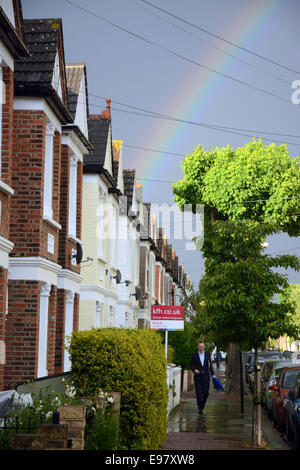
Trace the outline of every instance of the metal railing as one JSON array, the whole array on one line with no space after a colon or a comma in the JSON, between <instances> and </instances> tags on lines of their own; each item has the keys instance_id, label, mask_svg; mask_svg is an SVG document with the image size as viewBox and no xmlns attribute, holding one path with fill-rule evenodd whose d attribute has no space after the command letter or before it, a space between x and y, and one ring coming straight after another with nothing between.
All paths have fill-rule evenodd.
<instances>
[{"instance_id":1,"label":"metal railing","mask_svg":"<svg viewBox=\"0 0 300 470\"><path fill-rule=\"evenodd\" d=\"M32 419L29 415L27 418L27 423L21 423L20 421L20 417L18 416L10 416L8 417L0 417L0 431L15 431L15 433L24 432L29 433L29 434L36 430L38 425L32 423ZM41 416L39 420L39 424L43 424L43 417Z\"/></svg>"}]
</instances>

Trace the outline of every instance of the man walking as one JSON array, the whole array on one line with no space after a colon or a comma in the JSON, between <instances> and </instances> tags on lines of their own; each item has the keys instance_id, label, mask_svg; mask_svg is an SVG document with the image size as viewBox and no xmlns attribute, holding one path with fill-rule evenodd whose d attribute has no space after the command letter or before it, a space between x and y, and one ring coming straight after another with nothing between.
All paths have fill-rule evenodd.
<instances>
[{"instance_id":1,"label":"man walking","mask_svg":"<svg viewBox=\"0 0 300 470\"><path fill-rule=\"evenodd\" d=\"M194 373L194 379L197 402L199 413L202 413L207 399L209 394L209 389L210 379L209 372L213 378L215 377L210 354L205 351L205 346L203 342L198 342L198 351L193 354L190 368Z\"/></svg>"}]
</instances>

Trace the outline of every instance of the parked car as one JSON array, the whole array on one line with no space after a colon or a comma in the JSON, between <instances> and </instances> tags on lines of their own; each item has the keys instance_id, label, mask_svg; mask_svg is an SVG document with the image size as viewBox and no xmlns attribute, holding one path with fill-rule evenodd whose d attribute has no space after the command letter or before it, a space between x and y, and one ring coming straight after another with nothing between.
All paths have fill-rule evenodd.
<instances>
[{"instance_id":1,"label":"parked car","mask_svg":"<svg viewBox=\"0 0 300 470\"><path fill-rule=\"evenodd\" d=\"M268 416L271 419L273 419L272 404L272 397L273 391L269 389L272 385L276 385L276 382L279 378L281 372L283 368L291 366L291 360L281 360L279 359L274 362L268 361L264 364L270 364L271 370L268 371L269 375L268 379L264 382L264 377L262 377L262 383L261 387L262 391L262 400Z\"/></svg>"},{"instance_id":2,"label":"parked car","mask_svg":"<svg viewBox=\"0 0 300 470\"><path fill-rule=\"evenodd\" d=\"M272 390L272 410L273 420L274 424L278 427L279 431L284 431L286 424L286 417L284 405L284 401L288 396L288 392L293 389L294 389L298 375L300 371L300 364L292 367L284 367L281 372L276 384L269 387L270 390Z\"/></svg>"},{"instance_id":3,"label":"parked car","mask_svg":"<svg viewBox=\"0 0 300 470\"><path fill-rule=\"evenodd\" d=\"M280 351L263 351L258 354L258 359L257 364L261 367L266 360L271 360L284 359ZM254 388L255 370L254 371L255 363L255 355L252 355L250 359L249 367L248 372L249 386L252 393L254 392Z\"/></svg>"},{"instance_id":4,"label":"parked car","mask_svg":"<svg viewBox=\"0 0 300 470\"><path fill-rule=\"evenodd\" d=\"M286 431L288 440L294 445L295 450L300 450L300 372L297 377L295 387L288 392L288 397L284 401L284 406L286 417Z\"/></svg>"},{"instance_id":5,"label":"parked car","mask_svg":"<svg viewBox=\"0 0 300 470\"><path fill-rule=\"evenodd\" d=\"M252 352L246 352L244 356L244 361L245 373L245 377L246 383L249 383L249 374L250 360L251 358L254 353Z\"/></svg>"},{"instance_id":6,"label":"parked car","mask_svg":"<svg viewBox=\"0 0 300 470\"><path fill-rule=\"evenodd\" d=\"M293 355L293 351L289 351L285 350L287 351L283 351L283 353L282 353L285 358L288 359L292 359Z\"/></svg>"},{"instance_id":7,"label":"parked car","mask_svg":"<svg viewBox=\"0 0 300 470\"><path fill-rule=\"evenodd\" d=\"M290 361L280 359L279 357L272 357L272 358L265 360L261 367L261 387L262 401L263 405L265 405L267 397L268 392L269 394L269 388L268 390L270 380L274 377L274 371L277 366L278 368L280 364L284 364L286 367L290 365Z\"/></svg>"}]
</instances>

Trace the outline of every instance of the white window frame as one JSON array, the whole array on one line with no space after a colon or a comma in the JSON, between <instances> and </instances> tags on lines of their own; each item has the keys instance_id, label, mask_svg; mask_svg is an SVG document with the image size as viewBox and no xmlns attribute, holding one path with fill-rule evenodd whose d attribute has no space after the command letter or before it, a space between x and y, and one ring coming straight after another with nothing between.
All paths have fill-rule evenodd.
<instances>
[{"instance_id":1,"label":"white window frame","mask_svg":"<svg viewBox=\"0 0 300 470\"><path fill-rule=\"evenodd\" d=\"M112 227L111 234L111 265L112 267L116 268L117 262L117 244L118 224L118 215L116 206L112 203L112 214L111 227Z\"/></svg>"},{"instance_id":2,"label":"white window frame","mask_svg":"<svg viewBox=\"0 0 300 470\"><path fill-rule=\"evenodd\" d=\"M69 213L68 230L68 234L69 238L72 238L76 240L77 230L77 174L78 160L77 156L73 153L71 153L70 164L69 192Z\"/></svg>"},{"instance_id":3,"label":"white window frame","mask_svg":"<svg viewBox=\"0 0 300 470\"><path fill-rule=\"evenodd\" d=\"M104 206L104 197L105 193L101 186L99 186L99 202L97 212L97 237L98 241L97 246L97 256L98 258L103 260L104 256L103 251L103 228Z\"/></svg>"},{"instance_id":4,"label":"white window frame","mask_svg":"<svg viewBox=\"0 0 300 470\"><path fill-rule=\"evenodd\" d=\"M43 218L47 220L53 220L53 180L54 148L54 137L55 127L53 123L47 122L46 126L45 145L45 151L44 174L44 195L43 214Z\"/></svg>"}]
</instances>

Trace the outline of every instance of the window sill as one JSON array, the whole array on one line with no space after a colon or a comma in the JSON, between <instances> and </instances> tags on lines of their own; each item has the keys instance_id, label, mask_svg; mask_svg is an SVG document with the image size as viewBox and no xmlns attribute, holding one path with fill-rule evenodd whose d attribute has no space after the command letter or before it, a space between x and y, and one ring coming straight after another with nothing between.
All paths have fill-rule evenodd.
<instances>
[{"instance_id":1,"label":"window sill","mask_svg":"<svg viewBox=\"0 0 300 470\"><path fill-rule=\"evenodd\" d=\"M56 228L60 230L62 227L59 223L55 221L51 218L49 216L45 216L44 214L43 219L43 220L51 225Z\"/></svg>"},{"instance_id":2,"label":"window sill","mask_svg":"<svg viewBox=\"0 0 300 470\"><path fill-rule=\"evenodd\" d=\"M80 243L78 244L82 245L82 241L75 236L76 235L70 234L68 235L68 239L76 243Z\"/></svg>"},{"instance_id":3,"label":"window sill","mask_svg":"<svg viewBox=\"0 0 300 470\"><path fill-rule=\"evenodd\" d=\"M1 191L7 194L14 195L14 190L8 185L2 181L0 179L0 191Z\"/></svg>"}]
</instances>

